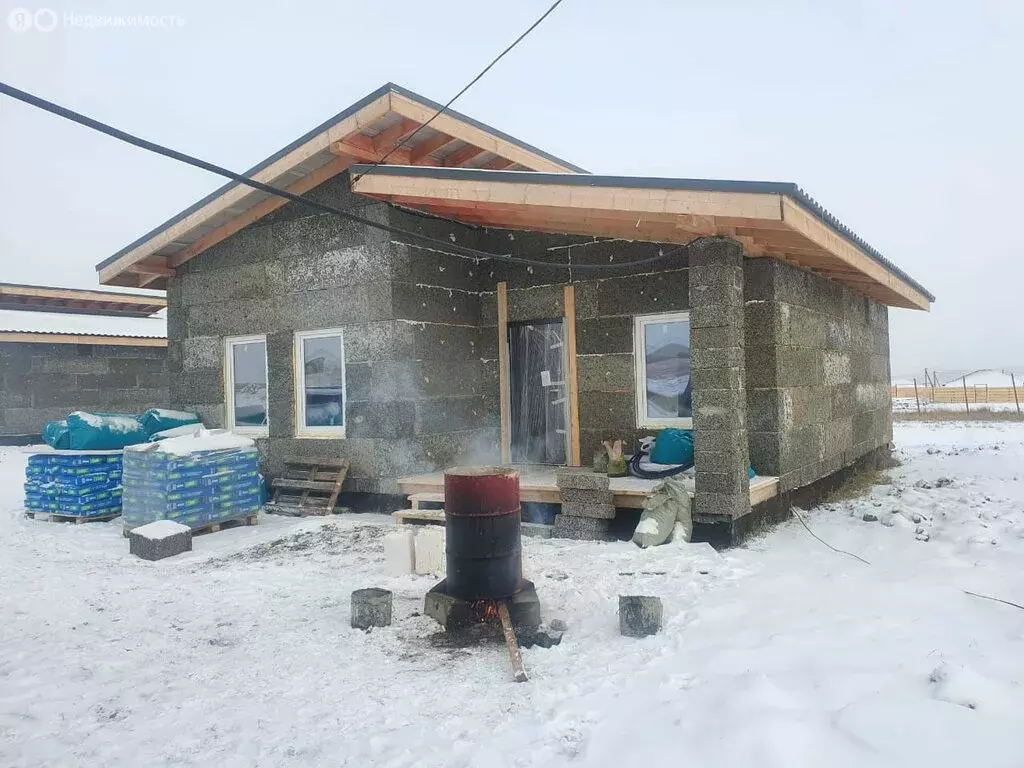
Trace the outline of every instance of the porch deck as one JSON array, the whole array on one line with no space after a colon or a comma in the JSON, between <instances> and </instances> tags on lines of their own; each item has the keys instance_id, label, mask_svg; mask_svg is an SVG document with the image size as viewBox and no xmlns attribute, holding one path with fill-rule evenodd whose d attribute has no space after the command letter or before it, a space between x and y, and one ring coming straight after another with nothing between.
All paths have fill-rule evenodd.
<instances>
[{"instance_id":1,"label":"porch deck","mask_svg":"<svg viewBox=\"0 0 1024 768\"><path fill-rule=\"evenodd\" d=\"M520 468L520 501L556 504L561 503L554 469L540 468ZM610 478L610 488L615 506L619 508L642 508L645 499L650 496L661 480L648 480L632 477ZM397 481L401 492L407 495L422 493L444 493L444 472L435 472L402 478ZM755 476L750 482L750 504L754 506L778 494L778 478L771 476ZM682 479L692 498L694 494L694 481L692 476L683 475Z\"/></svg>"}]
</instances>

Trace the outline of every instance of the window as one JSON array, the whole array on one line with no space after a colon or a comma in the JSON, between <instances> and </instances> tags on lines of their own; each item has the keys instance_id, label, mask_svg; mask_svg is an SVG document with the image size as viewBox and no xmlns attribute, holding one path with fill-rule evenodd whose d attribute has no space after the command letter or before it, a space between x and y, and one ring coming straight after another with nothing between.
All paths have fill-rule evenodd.
<instances>
[{"instance_id":1,"label":"window","mask_svg":"<svg viewBox=\"0 0 1024 768\"><path fill-rule=\"evenodd\" d=\"M692 427L690 375L690 325L688 313L669 313L636 317L634 346L636 367L637 425L643 427Z\"/></svg>"},{"instance_id":2,"label":"window","mask_svg":"<svg viewBox=\"0 0 1024 768\"><path fill-rule=\"evenodd\" d=\"M341 330L298 332L295 336L296 402L296 432L297 436L344 437L345 393L345 375L343 338Z\"/></svg>"},{"instance_id":3,"label":"window","mask_svg":"<svg viewBox=\"0 0 1024 768\"><path fill-rule=\"evenodd\" d=\"M226 386L227 426L234 431L247 434L266 435L268 431L268 378L265 336L226 338Z\"/></svg>"}]
</instances>

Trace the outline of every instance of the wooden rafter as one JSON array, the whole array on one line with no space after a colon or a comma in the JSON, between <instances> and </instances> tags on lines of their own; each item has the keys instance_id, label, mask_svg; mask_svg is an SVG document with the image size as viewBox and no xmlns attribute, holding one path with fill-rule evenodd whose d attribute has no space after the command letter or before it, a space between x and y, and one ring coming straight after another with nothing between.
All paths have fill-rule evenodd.
<instances>
[{"instance_id":1,"label":"wooden rafter","mask_svg":"<svg viewBox=\"0 0 1024 768\"><path fill-rule=\"evenodd\" d=\"M412 133L419 128L421 124L407 118L401 118L399 122L381 132L372 139L372 146L378 152L386 152L399 144Z\"/></svg>"},{"instance_id":2,"label":"wooden rafter","mask_svg":"<svg viewBox=\"0 0 1024 768\"><path fill-rule=\"evenodd\" d=\"M434 136L422 141L410 150L410 164L414 165L423 164L431 164L422 162L431 154L441 149L456 140L455 138L442 133L439 133Z\"/></svg>"},{"instance_id":3,"label":"wooden rafter","mask_svg":"<svg viewBox=\"0 0 1024 768\"><path fill-rule=\"evenodd\" d=\"M452 152L442 160L443 167L459 167L484 152L485 150L477 146L468 144Z\"/></svg>"},{"instance_id":4,"label":"wooden rafter","mask_svg":"<svg viewBox=\"0 0 1024 768\"><path fill-rule=\"evenodd\" d=\"M0 342L9 342L47 344L81 344L123 346L162 347L167 347L167 339L161 338L127 337L47 333L13 332L0 331Z\"/></svg>"}]
</instances>

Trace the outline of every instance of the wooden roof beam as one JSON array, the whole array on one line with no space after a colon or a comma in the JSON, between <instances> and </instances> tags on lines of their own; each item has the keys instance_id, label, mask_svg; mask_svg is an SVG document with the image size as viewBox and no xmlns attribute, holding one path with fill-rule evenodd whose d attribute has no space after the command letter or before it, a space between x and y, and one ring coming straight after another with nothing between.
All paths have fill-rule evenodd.
<instances>
[{"instance_id":1,"label":"wooden roof beam","mask_svg":"<svg viewBox=\"0 0 1024 768\"><path fill-rule=\"evenodd\" d=\"M465 163L483 153L485 150L474 145L467 144L446 156L442 161L443 167L460 167Z\"/></svg>"},{"instance_id":2,"label":"wooden roof beam","mask_svg":"<svg viewBox=\"0 0 1024 768\"><path fill-rule=\"evenodd\" d=\"M378 152L384 153L396 146L401 144L408 136L421 127L421 123L407 118L401 118L396 124L382 131L371 140L373 149Z\"/></svg>"},{"instance_id":3,"label":"wooden roof beam","mask_svg":"<svg viewBox=\"0 0 1024 768\"><path fill-rule=\"evenodd\" d=\"M430 154L443 148L457 139L444 133L440 133L430 138L424 140L410 150L409 160L411 165L417 165L421 164L430 165L430 162L424 162Z\"/></svg>"}]
</instances>

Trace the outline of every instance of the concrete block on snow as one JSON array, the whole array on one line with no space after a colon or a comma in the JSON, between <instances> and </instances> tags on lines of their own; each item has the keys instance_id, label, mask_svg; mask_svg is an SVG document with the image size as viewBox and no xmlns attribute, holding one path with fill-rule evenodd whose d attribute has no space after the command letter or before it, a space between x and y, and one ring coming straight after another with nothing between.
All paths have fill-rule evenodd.
<instances>
[{"instance_id":1,"label":"concrete block on snow","mask_svg":"<svg viewBox=\"0 0 1024 768\"><path fill-rule=\"evenodd\" d=\"M192 550L192 532L189 526L169 520L159 520L133 529L128 533L130 553L146 560L155 561L183 553Z\"/></svg>"},{"instance_id":2,"label":"concrete block on snow","mask_svg":"<svg viewBox=\"0 0 1024 768\"><path fill-rule=\"evenodd\" d=\"M411 530L400 530L386 535L383 540L386 569L389 576L399 576L413 573L415 569L415 533Z\"/></svg>"},{"instance_id":3,"label":"concrete block on snow","mask_svg":"<svg viewBox=\"0 0 1024 768\"><path fill-rule=\"evenodd\" d=\"M445 528L433 526L425 526L415 534L415 570L417 574L434 575L442 575L446 572L445 555Z\"/></svg>"},{"instance_id":4,"label":"concrete block on snow","mask_svg":"<svg viewBox=\"0 0 1024 768\"><path fill-rule=\"evenodd\" d=\"M578 517L565 514L557 514L552 531L552 537L580 540L591 540L602 541L609 540L610 520L587 517Z\"/></svg>"}]
</instances>

